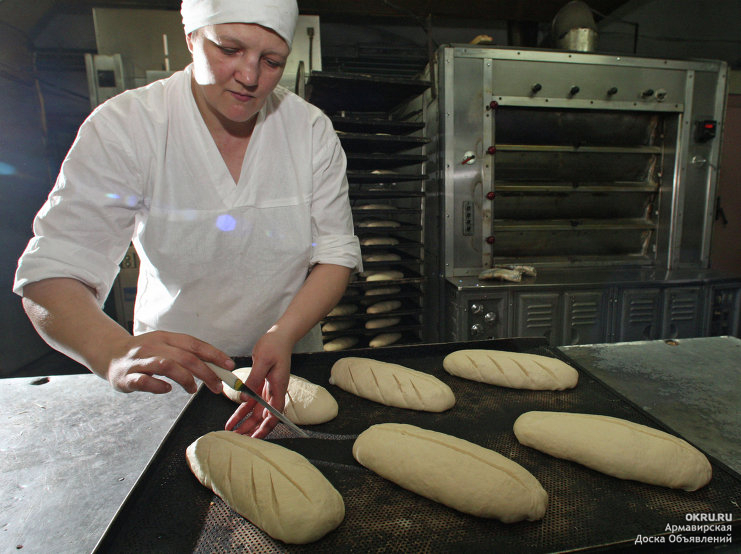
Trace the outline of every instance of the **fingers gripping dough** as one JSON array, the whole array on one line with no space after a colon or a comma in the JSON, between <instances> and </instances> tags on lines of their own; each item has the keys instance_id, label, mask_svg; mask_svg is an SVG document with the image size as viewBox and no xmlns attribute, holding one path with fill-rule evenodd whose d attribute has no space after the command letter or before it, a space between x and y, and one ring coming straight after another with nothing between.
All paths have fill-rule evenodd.
<instances>
[{"instance_id":1,"label":"fingers gripping dough","mask_svg":"<svg viewBox=\"0 0 741 554\"><path fill-rule=\"evenodd\" d=\"M520 465L494 451L452 436L404 424L387 423L373 426L359 435L353 446L353 456L363 466L409 490L460 511L481 517L495 518L507 523L525 520L533 521L542 518L547 506L548 495L536 478Z\"/></svg>"},{"instance_id":2,"label":"fingers gripping dough","mask_svg":"<svg viewBox=\"0 0 741 554\"><path fill-rule=\"evenodd\" d=\"M289 382L285 398L285 404L284 413L291 422L301 425L310 425L324 423L336 417L338 413L338 404L332 395L323 387L296 375L290 375ZM224 394L235 402L241 402L241 394L225 384L223 390ZM234 369L234 373L244 382L248 379L251 369L250 367Z\"/></svg>"},{"instance_id":3,"label":"fingers gripping dough","mask_svg":"<svg viewBox=\"0 0 741 554\"><path fill-rule=\"evenodd\" d=\"M521 443L556 457L574 461L597 471L620 478L689 491L697 490L708 483L712 476L712 468L706 457L698 450L685 441L662 431L621 419L600 415L536 411L523 414L514 422L514 433Z\"/></svg>"},{"instance_id":4,"label":"fingers gripping dough","mask_svg":"<svg viewBox=\"0 0 741 554\"><path fill-rule=\"evenodd\" d=\"M442 412L452 407L455 403L455 397L450 387L432 375L398 365L365 358L348 357L338 360L332 367L329 382L352 394L390 406L433 412Z\"/></svg>"},{"instance_id":5,"label":"fingers gripping dough","mask_svg":"<svg viewBox=\"0 0 741 554\"><path fill-rule=\"evenodd\" d=\"M344 518L345 508L341 495L315 466L298 453L272 443L226 431L207 433L191 444L185 452L188 465L200 482L220 497L233 509L273 537L287 543L302 544L315 541L337 527Z\"/></svg>"},{"instance_id":6,"label":"fingers gripping dough","mask_svg":"<svg viewBox=\"0 0 741 554\"><path fill-rule=\"evenodd\" d=\"M450 374L467 379L510 388L537 390L561 390L575 387L578 381L578 372L572 367L558 359L544 356L493 350L470 349L453 352L444 358L443 367Z\"/></svg>"}]
</instances>

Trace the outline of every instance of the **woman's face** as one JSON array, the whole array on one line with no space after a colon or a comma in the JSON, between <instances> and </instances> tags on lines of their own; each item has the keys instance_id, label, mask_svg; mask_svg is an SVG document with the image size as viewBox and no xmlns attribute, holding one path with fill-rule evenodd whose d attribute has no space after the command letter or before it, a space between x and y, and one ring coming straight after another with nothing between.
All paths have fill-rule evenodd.
<instances>
[{"instance_id":1,"label":"woman's face","mask_svg":"<svg viewBox=\"0 0 741 554\"><path fill-rule=\"evenodd\" d=\"M273 31L255 24L234 23L205 26L186 36L188 47L193 57L193 71L196 99L202 112L204 107L220 120L226 123L246 123L256 115L280 80L290 51L285 41Z\"/></svg>"}]
</instances>

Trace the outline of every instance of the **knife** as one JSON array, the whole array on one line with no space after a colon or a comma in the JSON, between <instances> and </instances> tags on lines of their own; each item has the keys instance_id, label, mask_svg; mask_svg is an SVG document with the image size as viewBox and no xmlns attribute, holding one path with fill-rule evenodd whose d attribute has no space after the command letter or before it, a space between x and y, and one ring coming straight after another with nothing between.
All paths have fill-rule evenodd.
<instances>
[{"instance_id":1,"label":"knife","mask_svg":"<svg viewBox=\"0 0 741 554\"><path fill-rule=\"evenodd\" d=\"M225 383L235 390L246 394L257 401L260 405L267 409L270 413L274 415L283 423L295 432L304 437L309 438L308 434L293 423L286 416L269 404L260 396L249 388L232 372L210 363L206 362L210 369Z\"/></svg>"}]
</instances>

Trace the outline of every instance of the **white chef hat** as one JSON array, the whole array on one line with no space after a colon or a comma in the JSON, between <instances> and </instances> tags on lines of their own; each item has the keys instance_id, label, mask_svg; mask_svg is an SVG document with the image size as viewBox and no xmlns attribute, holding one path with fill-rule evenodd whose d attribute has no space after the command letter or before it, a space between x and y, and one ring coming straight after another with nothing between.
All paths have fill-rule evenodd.
<instances>
[{"instance_id":1,"label":"white chef hat","mask_svg":"<svg viewBox=\"0 0 741 554\"><path fill-rule=\"evenodd\" d=\"M273 30L286 41L289 47L291 46L298 16L298 8L296 0L182 0L181 12L185 33L188 34L197 29L207 25L227 23L254 23Z\"/></svg>"}]
</instances>

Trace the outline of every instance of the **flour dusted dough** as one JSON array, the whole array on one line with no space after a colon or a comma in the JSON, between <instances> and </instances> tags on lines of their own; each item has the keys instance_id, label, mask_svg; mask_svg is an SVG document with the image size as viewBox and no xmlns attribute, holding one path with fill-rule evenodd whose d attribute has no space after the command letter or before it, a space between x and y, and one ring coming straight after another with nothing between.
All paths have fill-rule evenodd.
<instances>
[{"instance_id":1,"label":"flour dusted dough","mask_svg":"<svg viewBox=\"0 0 741 554\"><path fill-rule=\"evenodd\" d=\"M399 245L399 240L394 237L369 237L360 240L360 244L364 246L389 245Z\"/></svg>"},{"instance_id":2,"label":"flour dusted dough","mask_svg":"<svg viewBox=\"0 0 741 554\"><path fill-rule=\"evenodd\" d=\"M365 273L365 277L366 281L370 282L374 281L397 280L404 278L404 273L400 271L396 270L391 270L387 271L371 271Z\"/></svg>"},{"instance_id":3,"label":"flour dusted dough","mask_svg":"<svg viewBox=\"0 0 741 554\"><path fill-rule=\"evenodd\" d=\"M299 376L290 375L285 400L284 414L294 423L301 425L310 425L324 423L336 417L338 413L338 406L336 400L325 388ZM226 396L235 402L241 402L241 394L225 384L222 390ZM234 372L240 380L244 382L249 378L251 367L235 368Z\"/></svg>"},{"instance_id":4,"label":"flour dusted dough","mask_svg":"<svg viewBox=\"0 0 741 554\"><path fill-rule=\"evenodd\" d=\"M467 379L510 388L537 390L561 390L575 387L578 380L578 372L572 367L558 359L544 356L493 350L472 349L456 351L446 356L443 361L443 367L450 374Z\"/></svg>"},{"instance_id":5,"label":"flour dusted dough","mask_svg":"<svg viewBox=\"0 0 741 554\"><path fill-rule=\"evenodd\" d=\"M338 320L336 321L330 321L326 323L321 327L321 331L325 333L335 332L345 330L353 327L357 323L352 320Z\"/></svg>"},{"instance_id":6,"label":"flour dusted dough","mask_svg":"<svg viewBox=\"0 0 741 554\"><path fill-rule=\"evenodd\" d=\"M399 365L366 358L346 357L335 362L331 370L330 383L346 391L361 397L390 406L433 412L442 412L452 407L455 403L455 398L451 389L444 383L432 375Z\"/></svg>"},{"instance_id":7,"label":"flour dusted dough","mask_svg":"<svg viewBox=\"0 0 741 554\"><path fill-rule=\"evenodd\" d=\"M186 449L186 462L199 481L220 497L233 509L274 538L287 543L303 544L316 541L338 526L344 519L345 508L341 495L323 475L303 456L281 446L228 431L217 431L203 435Z\"/></svg>"},{"instance_id":8,"label":"flour dusted dough","mask_svg":"<svg viewBox=\"0 0 741 554\"><path fill-rule=\"evenodd\" d=\"M350 315L354 313L358 310L358 306L354 304L337 304L327 315L328 317L343 316Z\"/></svg>"},{"instance_id":9,"label":"flour dusted dough","mask_svg":"<svg viewBox=\"0 0 741 554\"><path fill-rule=\"evenodd\" d=\"M372 426L358 436L353 446L353 455L360 464L404 488L460 511L480 517L495 518L507 523L525 520L533 521L543 518L547 505L548 495L536 478L520 465L494 451L452 436L406 424L386 423Z\"/></svg>"},{"instance_id":10,"label":"flour dusted dough","mask_svg":"<svg viewBox=\"0 0 741 554\"><path fill-rule=\"evenodd\" d=\"M706 457L698 450L685 441L662 431L621 419L600 415L536 411L523 414L515 421L514 432L520 443L559 458L570 460L615 477L690 491L696 490L707 484L712 476L712 468Z\"/></svg>"},{"instance_id":11,"label":"flour dusted dough","mask_svg":"<svg viewBox=\"0 0 741 554\"><path fill-rule=\"evenodd\" d=\"M401 322L401 318L395 317L389 318L381 318L368 320L364 325L366 329L376 329L394 326Z\"/></svg>"}]
</instances>

